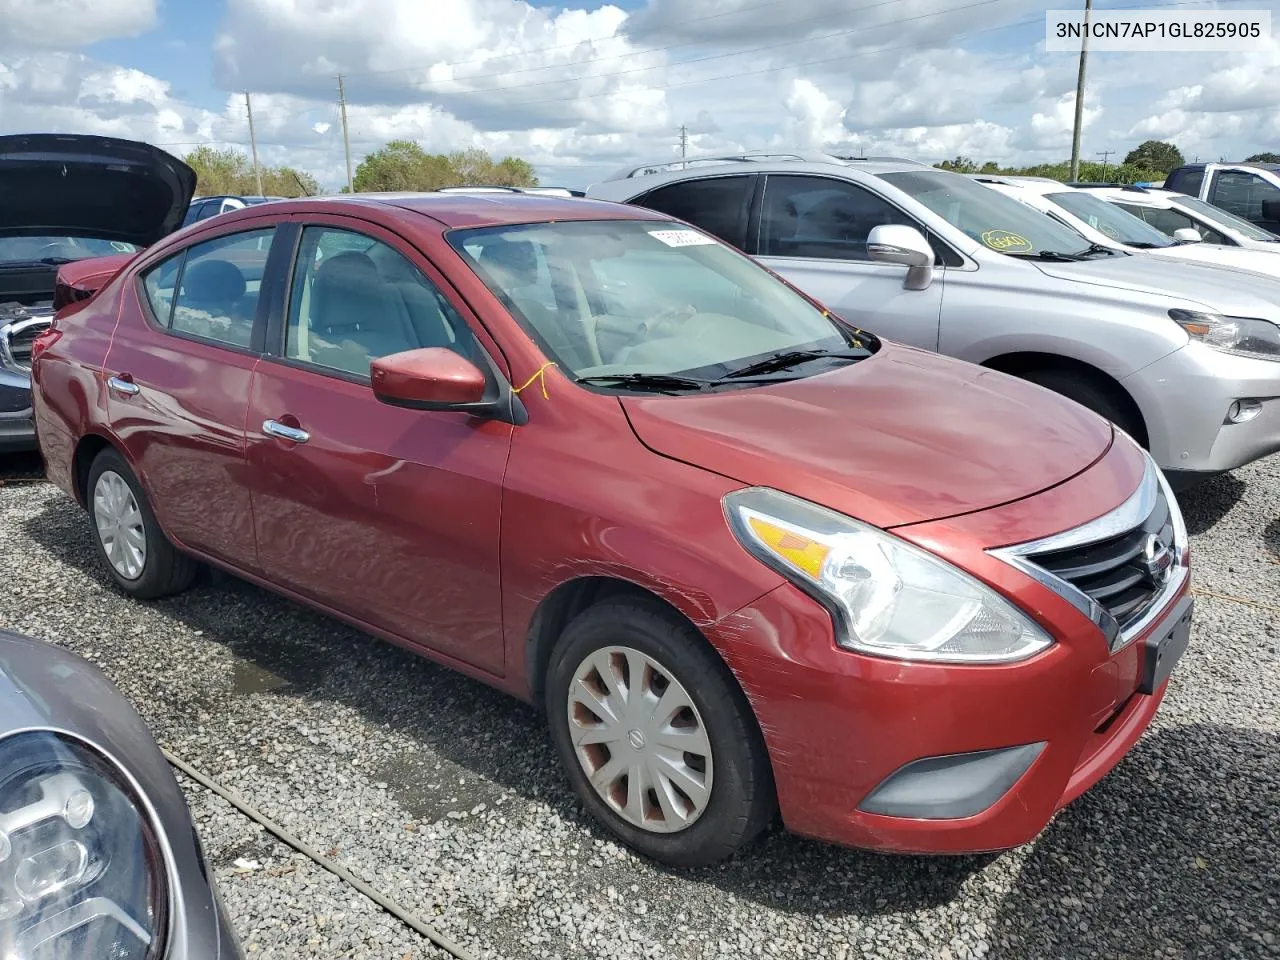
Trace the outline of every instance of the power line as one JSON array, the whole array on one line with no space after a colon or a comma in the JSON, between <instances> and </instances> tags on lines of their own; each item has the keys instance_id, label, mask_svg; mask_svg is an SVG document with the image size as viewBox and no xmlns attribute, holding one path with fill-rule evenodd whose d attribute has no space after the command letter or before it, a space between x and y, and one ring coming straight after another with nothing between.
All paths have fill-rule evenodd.
<instances>
[{"instance_id":1,"label":"power line","mask_svg":"<svg viewBox=\"0 0 1280 960\"><path fill-rule=\"evenodd\" d=\"M978 0L970 3L871 25L845 29L823 35L773 43L727 53L713 54L673 62L633 68L605 73L589 74L579 76L463 90L419 90L421 92L438 96L470 96L515 89L523 90L531 87L579 83L585 80L598 80L658 70L666 70L688 65L732 58L798 45L814 43L915 21L927 19L961 11L1008 1L1004 0ZM476 78L466 78L457 82L462 83ZM540 101L514 101L519 102L544 102ZM848 58L846 53L840 59Z\"/></svg>"},{"instance_id":2,"label":"power line","mask_svg":"<svg viewBox=\"0 0 1280 960\"><path fill-rule=\"evenodd\" d=\"M459 61L448 61L435 64L430 67L410 67L363 71L344 71L344 77L372 76L421 71L443 67L453 67L504 59L579 47L585 44L597 43L620 39L617 33L607 36L590 38L551 46ZM769 0L767 2L702 16L672 21L671 25L684 25L738 15L770 7L792 4L795 0ZM701 40L693 40L624 55L640 55L705 42ZM787 23L782 26L792 26L816 20L829 18L829 13ZM854 8L853 12L866 8ZM871 6L886 5L882 3Z\"/></svg>"},{"instance_id":3,"label":"power line","mask_svg":"<svg viewBox=\"0 0 1280 960\"><path fill-rule=\"evenodd\" d=\"M562 63L553 63L457 78L457 82L466 82L497 77L506 77L516 74L583 66L591 64L642 56L707 43L705 39L693 39L672 44ZM424 67L408 67L374 71L348 71L343 75L349 78L354 77L427 72L441 68L519 57L523 58L535 54L555 50L561 47L547 47L467 61L437 63ZM825 13L779 24L777 29L784 29L818 21L831 20L830 13ZM904 0L881 0L863 6L851 8L843 13L856 13L904 2ZM582 44L623 39L619 34L611 37L599 38L561 46L576 47ZM737 10L694 19L708 19L739 14L756 8L741 8ZM827 37L801 38L787 43L802 43L811 40L821 40ZM735 56L755 51L745 50L719 56ZM857 27L844 32L856 32L861 29L870 29L874 27ZM777 6L776 1L759 6ZM664 64L644 69L660 69ZM698 60L676 62L694 62ZM680 23L695 22L691 20Z\"/></svg>"}]
</instances>

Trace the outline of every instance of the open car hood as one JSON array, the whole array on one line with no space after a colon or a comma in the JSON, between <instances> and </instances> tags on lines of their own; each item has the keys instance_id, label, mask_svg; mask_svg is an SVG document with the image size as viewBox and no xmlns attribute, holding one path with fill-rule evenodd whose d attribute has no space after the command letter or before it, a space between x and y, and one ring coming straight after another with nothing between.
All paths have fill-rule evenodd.
<instances>
[{"instance_id":1,"label":"open car hood","mask_svg":"<svg viewBox=\"0 0 1280 960\"><path fill-rule=\"evenodd\" d=\"M985 368L883 341L877 356L823 374L730 392L674 397L624 397L621 401L637 437L653 451L747 484L772 487L883 528L966 514L1031 496L1081 473L1106 453L1113 440L1111 425L1086 409L1043 388Z\"/></svg>"},{"instance_id":2,"label":"open car hood","mask_svg":"<svg viewBox=\"0 0 1280 960\"><path fill-rule=\"evenodd\" d=\"M186 163L149 144L106 137L52 134L0 136L0 236L73 236L149 246L180 227L196 186L196 174Z\"/></svg>"}]
</instances>

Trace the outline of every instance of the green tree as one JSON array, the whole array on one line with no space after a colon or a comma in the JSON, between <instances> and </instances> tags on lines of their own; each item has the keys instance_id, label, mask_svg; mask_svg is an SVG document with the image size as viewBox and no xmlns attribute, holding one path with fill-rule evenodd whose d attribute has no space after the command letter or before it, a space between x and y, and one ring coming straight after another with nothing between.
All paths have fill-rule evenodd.
<instances>
[{"instance_id":1,"label":"green tree","mask_svg":"<svg viewBox=\"0 0 1280 960\"><path fill-rule=\"evenodd\" d=\"M1264 152L1248 156L1244 162L1280 163L1280 154L1269 152Z\"/></svg>"},{"instance_id":2,"label":"green tree","mask_svg":"<svg viewBox=\"0 0 1280 960\"><path fill-rule=\"evenodd\" d=\"M184 160L197 174L197 195L256 195L258 189L252 163L247 155L235 148L217 149L205 144L188 153ZM313 195L320 191L317 182L311 174L288 167L260 166L263 193L267 195L291 197Z\"/></svg>"},{"instance_id":3,"label":"green tree","mask_svg":"<svg viewBox=\"0 0 1280 960\"><path fill-rule=\"evenodd\" d=\"M973 173L978 171L977 165L969 158L962 156L958 156L951 160L945 160L936 165L938 168L959 173Z\"/></svg>"},{"instance_id":4,"label":"green tree","mask_svg":"<svg viewBox=\"0 0 1280 960\"><path fill-rule=\"evenodd\" d=\"M356 192L391 191L430 191L452 186L496 185L515 186L537 186L538 179L531 164L522 159L508 156L497 162L486 151L476 148L445 154L428 154L417 142L410 140L394 140L384 147L365 156L356 170L353 178Z\"/></svg>"},{"instance_id":5,"label":"green tree","mask_svg":"<svg viewBox=\"0 0 1280 960\"><path fill-rule=\"evenodd\" d=\"M978 172L985 174L995 174L999 173L999 166L997 162L993 161L986 161Z\"/></svg>"},{"instance_id":6,"label":"green tree","mask_svg":"<svg viewBox=\"0 0 1280 960\"><path fill-rule=\"evenodd\" d=\"M1149 139L1127 154L1123 165L1156 170L1165 175L1185 162L1183 154L1171 143Z\"/></svg>"}]
</instances>

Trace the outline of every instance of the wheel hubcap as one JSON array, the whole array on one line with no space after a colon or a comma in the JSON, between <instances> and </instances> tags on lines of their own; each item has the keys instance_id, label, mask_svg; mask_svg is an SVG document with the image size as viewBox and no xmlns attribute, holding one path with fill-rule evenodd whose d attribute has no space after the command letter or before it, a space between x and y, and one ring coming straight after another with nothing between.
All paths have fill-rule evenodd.
<instances>
[{"instance_id":1,"label":"wheel hubcap","mask_svg":"<svg viewBox=\"0 0 1280 960\"><path fill-rule=\"evenodd\" d=\"M650 656L628 647L609 647L594 652L579 665L570 686L567 705L570 731L577 758L598 796L626 821L649 832L672 833L689 827L704 812L712 794L713 756L703 720L687 691L669 671Z\"/></svg>"},{"instance_id":2,"label":"wheel hubcap","mask_svg":"<svg viewBox=\"0 0 1280 960\"><path fill-rule=\"evenodd\" d=\"M133 580L141 576L146 561L146 541L143 517L134 494L123 477L113 471L104 471L96 481L93 498L93 514L99 538L108 560L116 572L126 579Z\"/></svg>"}]
</instances>

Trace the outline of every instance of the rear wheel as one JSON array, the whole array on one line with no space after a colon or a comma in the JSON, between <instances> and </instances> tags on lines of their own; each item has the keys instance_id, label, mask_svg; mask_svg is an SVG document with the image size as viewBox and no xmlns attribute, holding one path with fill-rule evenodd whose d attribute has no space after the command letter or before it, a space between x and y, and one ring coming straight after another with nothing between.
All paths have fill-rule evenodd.
<instances>
[{"instance_id":1,"label":"rear wheel","mask_svg":"<svg viewBox=\"0 0 1280 960\"><path fill-rule=\"evenodd\" d=\"M723 859L751 840L772 818L775 806L772 778L765 748L746 700L725 666L692 626L658 603L630 598L607 601L589 609L570 623L553 652L546 687L546 707L555 746L575 790L593 816L628 845L647 856L675 866L700 866Z\"/></svg>"},{"instance_id":2,"label":"rear wheel","mask_svg":"<svg viewBox=\"0 0 1280 960\"><path fill-rule=\"evenodd\" d=\"M86 500L99 551L111 576L122 590L138 599L152 599L185 590L193 581L198 569L196 562L175 549L162 532L138 480L124 458L115 449L107 448L99 453L89 469Z\"/></svg>"},{"instance_id":3,"label":"rear wheel","mask_svg":"<svg viewBox=\"0 0 1280 960\"><path fill-rule=\"evenodd\" d=\"M1029 371L1018 374L1021 378L1045 387L1080 404L1110 421L1141 444L1144 439L1144 430L1139 418L1112 389L1094 379L1076 372L1049 368Z\"/></svg>"}]
</instances>

